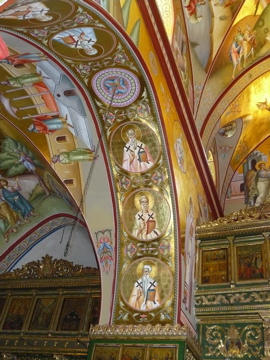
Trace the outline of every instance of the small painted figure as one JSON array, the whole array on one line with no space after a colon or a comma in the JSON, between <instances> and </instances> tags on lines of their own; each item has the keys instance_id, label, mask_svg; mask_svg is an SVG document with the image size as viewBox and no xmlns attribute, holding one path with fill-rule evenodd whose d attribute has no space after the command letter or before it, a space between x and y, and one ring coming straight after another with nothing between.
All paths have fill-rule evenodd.
<instances>
[{"instance_id":1,"label":"small painted figure","mask_svg":"<svg viewBox=\"0 0 270 360\"><path fill-rule=\"evenodd\" d=\"M21 54L18 54L10 55L0 60L0 64L2 63L10 65L23 65L27 63L33 63L47 60L47 56L45 54L39 53L25 53Z\"/></svg>"},{"instance_id":2,"label":"small painted figure","mask_svg":"<svg viewBox=\"0 0 270 360\"><path fill-rule=\"evenodd\" d=\"M256 196L255 206L259 206L263 204L265 202L269 200L270 196L270 170L267 166L267 164L263 161L256 164L256 168L258 169L254 178L253 184L252 184L250 189L249 196L250 198L254 196Z\"/></svg>"},{"instance_id":3,"label":"small painted figure","mask_svg":"<svg viewBox=\"0 0 270 360\"><path fill-rule=\"evenodd\" d=\"M14 7L7 10L4 10L2 14L0 14L0 18L6 19L25 20L31 19L35 19L39 21L45 22L49 21L53 19L53 17L46 14L49 12L49 8L45 6L42 2L38 1L31 4L23 5Z\"/></svg>"},{"instance_id":4,"label":"small painted figure","mask_svg":"<svg viewBox=\"0 0 270 360\"><path fill-rule=\"evenodd\" d=\"M35 117L32 124L28 126L28 131L31 132L50 135L51 134L56 131L64 128L73 127L73 126L67 123L66 118L64 118L60 116L56 117L52 117L47 115L41 115Z\"/></svg>"},{"instance_id":5,"label":"small painted figure","mask_svg":"<svg viewBox=\"0 0 270 360\"><path fill-rule=\"evenodd\" d=\"M58 155L54 155L52 158L52 162L55 163L60 162L58 163L65 164L69 164L73 162L86 161L92 161L96 158L94 149L93 151L87 148L78 148L70 151L62 152Z\"/></svg>"},{"instance_id":6,"label":"small painted figure","mask_svg":"<svg viewBox=\"0 0 270 360\"><path fill-rule=\"evenodd\" d=\"M16 180L17 184L14 186L10 186L8 182L5 178L1 178L0 181L0 189L2 189L2 195L4 199L16 213L20 214L24 222L29 222L29 218L30 216L34 216L38 215L35 212L33 207L27 199L20 193L21 189L17 181Z\"/></svg>"},{"instance_id":7,"label":"small painted figure","mask_svg":"<svg viewBox=\"0 0 270 360\"><path fill-rule=\"evenodd\" d=\"M43 77L41 74L37 73L27 73L29 74L24 74L20 76L10 78L4 81L0 81L0 85L10 86L15 87L22 88L20 87L32 85L43 81Z\"/></svg>"},{"instance_id":8,"label":"small painted figure","mask_svg":"<svg viewBox=\"0 0 270 360\"><path fill-rule=\"evenodd\" d=\"M241 44L240 46L237 42L237 37L238 36L234 35L232 44L231 44L229 56L230 60L233 64L233 68L232 79L236 78L235 77L235 72L238 66L239 70L241 70L240 60L240 56Z\"/></svg>"},{"instance_id":9,"label":"small painted figure","mask_svg":"<svg viewBox=\"0 0 270 360\"><path fill-rule=\"evenodd\" d=\"M35 172L36 168L36 167L31 157L29 156L25 153L21 151L16 149L15 151L19 156L18 164L20 162L25 168L26 169L30 172Z\"/></svg>"},{"instance_id":10,"label":"small painted figure","mask_svg":"<svg viewBox=\"0 0 270 360\"><path fill-rule=\"evenodd\" d=\"M153 210L149 208L149 198L144 195L140 197L139 201L141 206L141 210L140 211L136 213L135 217L134 226L132 232L133 236L140 239L145 240L157 238L160 234L160 232L156 214Z\"/></svg>"}]
</instances>

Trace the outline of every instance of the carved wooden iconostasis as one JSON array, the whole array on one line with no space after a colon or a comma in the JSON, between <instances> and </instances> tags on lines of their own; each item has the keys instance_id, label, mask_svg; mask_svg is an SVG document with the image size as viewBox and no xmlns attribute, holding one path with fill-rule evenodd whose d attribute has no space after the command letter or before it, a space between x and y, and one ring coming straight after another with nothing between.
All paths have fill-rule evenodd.
<instances>
[{"instance_id":1,"label":"carved wooden iconostasis","mask_svg":"<svg viewBox=\"0 0 270 360\"><path fill-rule=\"evenodd\" d=\"M257 358L266 359L269 354L269 345L265 340L269 335L269 330L266 325L269 320L269 279L270 273L269 248L270 244L269 235L269 202L257 207L251 207L216 220L198 228L196 237L198 241L199 258L197 270L197 288L195 296L196 314L198 321L198 329L204 359L221 359L225 357L234 358Z\"/></svg>"},{"instance_id":2,"label":"carved wooden iconostasis","mask_svg":"<svg viewBox=\"0 0 270 360\"><path fill-rule=\"evenodd\" d=\"M88 359L91 360L108 359L123 360L137 359L142 360L163 360L200 359L201 353L196 337L192 334L186 326L174 325L173 326L168 324L164 326L158 325L153 326L149 324L147 325L140 324L136 326L132 325L114 325L110 327L106 325L98 325L90 327L90 339Z\"/></svg>"},{"instance_id":3,"label":"carved wooden iconostasis","mask_svg":"<svg viewBox=\"0 0 270 360\"><path fill-rule=\"evenodd\" d=\"M88 340L89 327L98 323L101 305L100 276L98 269L76 265L66 260L57 260L48 255L40 261L33 261L14 271L1 275L0 280L1 285L0 298L0 345L2 353L21 359L28 355L29 360L38 355L51 358L55 356L67 356L71 358L86 356L88 348Z\"/></svg>"}]
</instances>

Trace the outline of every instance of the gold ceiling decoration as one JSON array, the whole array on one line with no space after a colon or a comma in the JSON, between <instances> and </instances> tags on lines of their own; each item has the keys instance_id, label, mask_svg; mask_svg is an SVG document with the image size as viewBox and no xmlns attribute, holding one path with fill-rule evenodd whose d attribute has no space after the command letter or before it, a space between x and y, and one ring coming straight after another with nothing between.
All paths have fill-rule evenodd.
<instances>
[{"instance_id":1,"label":"gold ceiling decoration","mask_svg":"<svg viewBox=\"0 0 270 360\"><path fill-rule=\"evenodd\" d=\"M170 0L171 1L165 0L156 0L156 3L166 31L168 38L171 44L172 39L174 24L174 13L173 2Z\"/></svg>"}]
</instances>

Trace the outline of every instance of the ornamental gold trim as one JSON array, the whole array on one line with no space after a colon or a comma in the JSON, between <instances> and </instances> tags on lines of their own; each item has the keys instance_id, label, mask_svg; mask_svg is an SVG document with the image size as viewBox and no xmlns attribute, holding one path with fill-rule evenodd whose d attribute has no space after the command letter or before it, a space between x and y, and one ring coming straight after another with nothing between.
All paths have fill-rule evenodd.
<instances>
[{"instance_id":1,"label":"ornamental gold trim","mask_svg":"<svg viewBox=\"0 0 270 360\"><path fill-rule=\"evenodd\" d=\"M152 325L151 324L143 325L110 325L105 324L103 325L99 325L91 326L89 332L90 338L93 338L103 336L109 336L113 337L118 336L127 336L131 338L140 336L155 337L166 336L186 339L190 335L187 327L179 324L173 325L166 324L164 326L160 324Z\"/></svg>"},{"instance_id":2,"label":"ornamental gold trim","mask_svg":"<svg viewBox=\"0 0 270 360\"><path fill-rule=\"evenodd\" d=\"M195 296L195 302L197 307L207 306L214 305L232 305L232 304L236 305L247 304L252 305L259 304L263 304L270 301L270 297L269 288L264 290L253 291L247 292L229 293L224 295L222 294L213 294L199 295Z\"/></svg>"},{"instance_id":3,"label":"ornamental gold trim","mask_svg":"<svg viewBox=\"0 0 270 360\"><path fill-rule=\"evenodd\" d=\"M198 232L218 227L221 227L225 225L242 224L246 222L251 223L249 222L254 222L260 220L265 220L270 219L270 203L265 203L259 206L254 206L239 210L238 212L234 212L224 217L220 217L214 221L210 221L207 223L197 227Z\"/></svg>"},{"instance_id":4,"label":"ornamental gold trim","mask_svg":"<svg viewBox=\"0 0 270 360\"><path fill-rule=\"evenodd\" d=\"M15 269L14 271L6 273L0 275L0 280L5 279L25 279L48 278L71 277L96 276L100 276L100 273L98 269L90 267L85 267L81 265L74 265L73 263L63 259L55 259L53 260L52 256L44 255L41 260L33 261L28 263L24 265L19 269Z\"/></svg>"}]
</instances>

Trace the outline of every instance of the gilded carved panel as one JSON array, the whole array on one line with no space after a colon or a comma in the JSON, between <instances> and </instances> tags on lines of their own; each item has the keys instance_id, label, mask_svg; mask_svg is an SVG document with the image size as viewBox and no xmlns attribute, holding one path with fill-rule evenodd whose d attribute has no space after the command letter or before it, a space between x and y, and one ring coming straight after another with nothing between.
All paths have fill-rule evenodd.
<instances>
[{"instance_id":1,"label":"gilded carved panel","mask_svg":"<svg viewBox=\"0 0 270 360\"><path fill-rule=\"evenodd\" d=\"M263 348L262 344L263 336L263 332L261 326L252 324L245 326L236 326L232 325L227 327L220 325L206 326L205 331L206 331L204 357L211 359L214 357L220 357L220 356L232 358L233 357L238 358L242 358L246 356L254 358L259 358L262 354Z\"/></svg>"}]
</instances>

